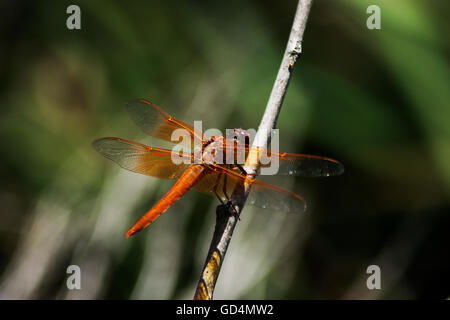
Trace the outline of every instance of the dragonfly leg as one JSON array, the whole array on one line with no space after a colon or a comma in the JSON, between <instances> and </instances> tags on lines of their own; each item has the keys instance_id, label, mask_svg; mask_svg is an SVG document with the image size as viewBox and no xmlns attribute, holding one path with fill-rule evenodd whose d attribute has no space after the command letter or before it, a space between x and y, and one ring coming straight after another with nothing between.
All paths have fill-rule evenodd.
<instances>
[{"instance_id":1,"label":"dragonfly leg","mask_svg":"<svg viewBox=\"0 0 450 320\"><path fill-rule=\"evenodd\" d=\"M239 164L237 164L238 169L240 170L242 174L247 175L247 173L245 169Z\"/></svg>"},{"instance_id":2,"label":"dragonfly leg","mask_svg":"<svg viewBox=\"0 0 450 320\"><path fill-rule=\"evenodd\" d=\"M246 171L241 165L237 164L237 168L241 171L241 173L245 175L256 176L256 173L247 173Z\"/></svg>"},{"instance_id":3,"label":"dragonfly leg","mask_svg":"<svg viewBox=\"0 0 450 320\"><path fill-rule=\"evenodd\" d=\"M240 216L232 202L229 197L226 190L227 186L227 175L224 175L224 180L223 189L222 191L225 196L226 200L227 200L227 204L233 209L234 213L240 221Z\"/></svg>"},{"instance_id":4,"label":"dragonfly leg","mask_svg":"<svg viewBox=\"0 0 450 320\"><path fill-rule=\"evenodd\" d=\"M222 197L219 197L219 196L215 190L213 192L217 198L221 203L223 205L227 204L220 198Z\"/></svg>"},{"instance_id":5,"label":"dragonfly leg","mask_svg":"<svg viewBox=\"0 0 450 320\"><path fill-rule=\"evenodd\" d=\"M220 179L220 176L222 175L219 174L216 181L212 191L213 191L214 194L218 199L221 203L223 205L225 205L225 203L222 199L221 196L220 198L217 192L218 183Z\"/></svg>"}]
</instances>

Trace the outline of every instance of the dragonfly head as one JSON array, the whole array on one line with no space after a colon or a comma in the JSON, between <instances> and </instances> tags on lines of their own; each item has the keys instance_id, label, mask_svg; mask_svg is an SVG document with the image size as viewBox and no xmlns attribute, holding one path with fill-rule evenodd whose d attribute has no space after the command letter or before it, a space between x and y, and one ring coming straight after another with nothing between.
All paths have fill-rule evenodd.
<instances>
[{"instance_id":1,"label":"dragonfly head","mask_svg":"<svg viewBox=\"0 0 450 320\"><path fill-rule=\"evenodd\" d=\"M234 128L232 132L232 136L227 137L228 142L229 141L233 141L236 145L248 147L250 143L252 138L247 130L246 130L239 128Z\"/></svg>"}]
</instances>

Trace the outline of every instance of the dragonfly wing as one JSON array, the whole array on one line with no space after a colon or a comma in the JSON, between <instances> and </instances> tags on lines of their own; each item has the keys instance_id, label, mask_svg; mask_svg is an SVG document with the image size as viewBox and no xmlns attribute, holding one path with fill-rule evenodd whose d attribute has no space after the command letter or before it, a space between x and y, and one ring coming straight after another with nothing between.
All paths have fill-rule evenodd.
<instances>
[{"instance_id":1,"label":"dragonfly wing","mask_svg":"<svg viewBox=\"0 0 450 320\"><path fill-rule=\"evenodd\" d=\"M329 158L319 156L302 154L284 153L275 152L275 151L258 147L245 147L241 145L236 145L225 143L220 151L227 155L230 148L235 151L230 153L235 155L235 159L247 159L249 154L255 155L259 162L259 168L266 168L271 167L278 170L274 171L276 175L286 175L312 177L317 177L336 176L342 174L344 170L343 166L339 161ZM242 165L245 163L240 163L238 164Z\"/></svg>"},{"instance_id":2,"label":"dragonfly wing","mask_svg":"<svg viewBox=\"0 0 450 320\"><path fill-rule=\"evenodd\" d=\"M274 185L263 182L255 179L251 186L247 201L250 204L261 208L291 213L303 213L306 209L306 202L301 196Z\"/></svg>"},{"instance_id":3,"label":"dragonfly wing","mask_svg":"<svg viewBox=\"0 0 450 320\"><path fill-rule=\"evenodd\" d=\"M121 167L131 171L155 177L167 179L178 179L182 174L191 164L183 163L178 165L173 162L171 157L172 151L164 149L150 147L139 143L118 138L109 137L96 140L92 143L95 150L107 158L114 161ZM184 159L191 162L190 155L185 155Z\"/></svg>"},{"instance_id":4,"label":"dragonfly wing","mask_svg":"<svg viewBox=\"0 0 450 320\"><path fill-rule=\"evenodd\" d=\"M229 178L227 171L218 170L214 171L211 170L193 187L195 190L215 196L219 197L223 202L227 201L235 189L239 186L243 186L243 182L236 179Z\"/></svg>"},{"instance_id":5,"label":"dragonfly wing","mask_svg":"<svg viewBox=\"0 0 450 320\"><path fill-rule=\"evenodd\" d=\"M336 176L341 174L344 172L344 168L342 164L336 160L329 158L311 155L283 153L275 153L279 160L278 175L287 175L311 177L317 177Z\"/></svg>"},{"instance_id":6,"label":"dragonfly wing","mask_svg":"<svg viewBox=\"0 0 450 320\"><path fill-rule=\"evenodd\" d=\"M208 173L194 186L196 190L217 196L223 201L227 201L237 188L244 188L245 183L249 183L251 187L246 203L265 209L287 212L300 213L305 211L306 207L306 203L302 197L292 192L268 183L258 180L250 179L234 170L219 166L215 166L215 170Z\"/></svg>"},{"instance_id":7,"label":"dragonfly wing","mask_svg":"<svg viewBox=\"0 0 450 320\"><path fill-rule=\"evenodd\" d=\"M146 133L160 139L178 144L178 141L173 141L172 136L173 132L178 129L183 129L186 136L189 136L189 139L183 139L182 145L183 144L193 148L195 142L200 142L201 146L202 134L199 130L195 130L194 127L186 123L176 119L165 112L160 108L149 101L144 99L137 100L134 100L127 103L126 108L132 120Z\"/></svg>"}]
</instances>

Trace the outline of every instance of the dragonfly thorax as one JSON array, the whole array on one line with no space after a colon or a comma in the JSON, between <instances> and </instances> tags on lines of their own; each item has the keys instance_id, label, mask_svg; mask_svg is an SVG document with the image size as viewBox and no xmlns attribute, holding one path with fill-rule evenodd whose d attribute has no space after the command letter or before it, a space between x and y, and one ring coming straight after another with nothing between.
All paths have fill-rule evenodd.
<instances>
[{"instance_id":1,"label":"dragonfly thorax","mask_svg":"<svg viewBox=\"0 0 450 320\"><path fill-rule=\"evenodd\" d=\"M245 147L248 147L249 139L247 131L240 129L234 129L229 132L227 130L227 137L220 136L218 137L212 137L204 142L202 149L199 153L196 154L196 158L201 157L201 163L208 164L217 164L244 165L246 156L245 151Z\"/></svg>"},{"instance_id":2,"label":"dragonfly thorax","mask_svg":"<svg viewBox=\"0 0 450 320\"><path fill-rule=\"evenodd\" d=\"M224 146L226 142L225 138L222 136L218 137L213 137L205 142L202 149L198 152L201 152L201 159L202 163L207 164L221 164L225 163L224 160L224 156L225 150Z\"/></svg>"}]
</instances>

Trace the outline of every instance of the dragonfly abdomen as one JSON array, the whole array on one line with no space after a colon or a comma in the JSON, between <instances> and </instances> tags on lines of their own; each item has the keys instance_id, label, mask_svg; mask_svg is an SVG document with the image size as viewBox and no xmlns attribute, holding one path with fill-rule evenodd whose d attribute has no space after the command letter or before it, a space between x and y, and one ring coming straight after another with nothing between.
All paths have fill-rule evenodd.
<instances>
[{"instance_id":1,"label":"dragonfly abdomen","mask_svg":"<svg viewBox=\"0 0 450 320\"><path fill-rule=\"evenodd\" d=\"M155 220L163 213L174 203L178 200L196 184L203 176L206 172L207 169L201 165L193 165L186 170L178 180L160 201L157 202L145 215L140 218L126 234L127 238L133 235L146 227Z\"/></svg>"}]
</instances>

